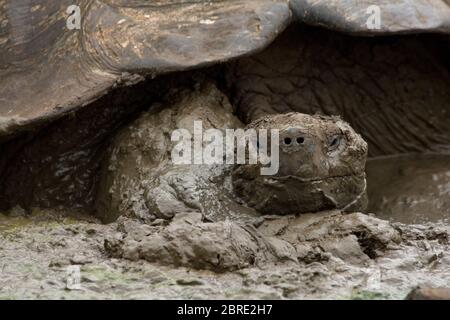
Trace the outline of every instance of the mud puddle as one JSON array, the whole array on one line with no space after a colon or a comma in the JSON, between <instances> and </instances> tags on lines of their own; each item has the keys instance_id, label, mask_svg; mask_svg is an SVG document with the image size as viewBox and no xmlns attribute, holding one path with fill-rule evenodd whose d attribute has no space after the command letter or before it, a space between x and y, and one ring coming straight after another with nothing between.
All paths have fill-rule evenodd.
<instances>
[{"instance_id":1,"label":"mud puddle","mask_svg":"<svg viewBox=\"0 0 450 320\"><path fill-rule=\"evenodd\" d=\"M410 224L420 224L428 222L443 222L448 224L450 220L450 155L428 154L430 155L406 155L373 159L368 161L367 168L369 203L368 212L374 212L380 218Z\"/></svg>"}]
</instances>

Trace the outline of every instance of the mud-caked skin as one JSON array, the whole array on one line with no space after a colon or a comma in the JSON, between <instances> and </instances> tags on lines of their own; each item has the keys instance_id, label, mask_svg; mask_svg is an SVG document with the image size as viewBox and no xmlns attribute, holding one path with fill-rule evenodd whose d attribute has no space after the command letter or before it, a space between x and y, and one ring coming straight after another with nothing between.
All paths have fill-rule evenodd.
<instances>
[{"instance_id":1,"label":"mud-caked skin","mask_svg":"<svg viewBox=\"0 0 450 320\"><path fill-rule=\"evenodd\" d=\"M143 114L133 123L118 134L110 147L109 155L103 165L96 207L99 216L105 221L113 221L121 215L136 217L147 222L158 218L168 220L181 213L202 213L204 221L220 221L229 220L246 224L258 224L265 214L279 215L321 211L329 209L360 210L365 206L365 164L367 152L367 144L348 124L336 117L313 116L297 113L268 116L250 124L247 128L262 129L278 129L280 133L280 160L278 173L273 176L263 176L258 165L202 164L174 164L171 153L176 142L171 141L171 133L178 128L192 131L195 121L201 121L205 131L209 128L222 129L238 129L244 126L232 113L232 108L226 96L212 83L201 83L196 90L185 90L173 95L164 105Z\"/></svg>"},{"instance_id":2,"label":"mud-caked skin","mask_svg":"<svg viewBox=\"0 0 450 320\"><path fill-rule=\"evenodd\" d=\"M256 211L237 204L232 197L228 182L230 174L231 165L216 165L174 164L170 155L177 142L171 142L171 134L179 128L193 133L194 121L202 121L203 129L220 128L236 129L245 126L232 113L232 108L226 96L211 83L201 83L195 90L187 89L172 92L163 104L156 104L130 125L117 134L111 145L101 171L100 185L95 204L97 215L105 222L115 221L119 216L133 217L149 223L155 219L170 219L179 213L202 213L204 220L216 221L228 219L249 221L245 217L257 217Z\"/></svg>"},{"instance_id":3,"label":"mud-caked skin","mask_svg":"<svg viewBox=\"0 0 450 320\"><path fill-rule=\"evenodd\" d=\"M264 117L252 123L247 127L257 129L279 129L279 172L272 176L260 174L260 165L239 165L233 172L233 184L235 193L249 206L264 214L294 214L332 209L353 210L363 210L367 204L365 170L365 165L367 154L367 143L348 124L337 117L314 116L298 113L290 113Z\"/></svg>"}]
</instances>

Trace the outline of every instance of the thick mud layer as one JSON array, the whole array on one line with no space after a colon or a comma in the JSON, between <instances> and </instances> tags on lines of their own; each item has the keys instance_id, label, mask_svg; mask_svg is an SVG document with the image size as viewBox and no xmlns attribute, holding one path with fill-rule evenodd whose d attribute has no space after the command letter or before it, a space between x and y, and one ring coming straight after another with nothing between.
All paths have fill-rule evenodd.
<instances>
[{"instance_id":1,"label":"thick mud layer","mask_svg":"<svg viewBox=\"0 0 450 320\"><path fill-rule=\"evenodd\" d=\"M414 286L446 287L450 286L449 226L444 224L410 225L389 222L358 213L346 215L335 212L319 215L306 215L298 217L268 218L260 227L249 232L236 225L195 222L196 215L180 217L166 226L155 222L152 227L127 219L106 226L86 219L58 218L52 213L22 217L18 211L16 217L0 216L2 231L0 235L0 299L36 298L115 299L236 299L240 298L261 299L327 298L346 299L403 299ZM205 266L214 266L213 250L221 250L223 266L232 266L238 255L255 255L254 259L242 260L245 264L237 265L225 272L214 267L204 271ZM80 266L80 288L67 287L69 266ZM269 244L273 249L260 256L255 248ZM212 234L207 230L226 229L233 232ZM198 236L198 230L204 230L204 237ZM153 241L158 239L164 241L165 245ZM171 256L180 258L170 262Z\"/></svg>"},{"instance_id":2,"label":"thick mud layer","mask_svg":"<svg viewBox=\"0 0 450 320\"><path fill-rule=\"evenodd\" d=\"M261 132L272 135L275 129L278 135L268 144L264 141L264 147L271 150L278 148L270 157L270 166L254 163L228 164L230 157L232 163L240 157L239 150L248 149L242 123L232 113L232 107L227 98L212 82L201 82L196 89L173 91L170 99L163 104L155 104L135 121L119 132L113 140L102 165L96 204L97 215L105 222L113 222L120 216L136 217L148 223L158 218L167 220L177 214L188 212L200 212L207 221L242 220L259 222L262 214L283 215L337 209L345 211L365 210L366 204L366 192L365 165L367 154L367 144L350 126L338 117L315 116L293 113L265 117L248 125L246 133L254 129L255 148L261 141L260 152L255 156L261 157L262 141ZM174 160L183 153L182 165ZM202 146L200 153L195 150ZM264 174L263 169L271 172Z\"/></svg>"}]
</instances>

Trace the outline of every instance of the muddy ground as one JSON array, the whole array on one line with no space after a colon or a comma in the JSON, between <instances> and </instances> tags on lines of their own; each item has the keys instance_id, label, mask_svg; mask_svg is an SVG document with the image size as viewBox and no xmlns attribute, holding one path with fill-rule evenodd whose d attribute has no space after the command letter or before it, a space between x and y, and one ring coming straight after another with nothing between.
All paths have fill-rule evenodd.
<instances>
[{"instance_id":1,"label":"muddy ground","mask_svg":"<svg viewBox=\"0 0 450 320\"><path fill-rule=\"evenodd\" d=\"M402 235L399 243L389 240L383 250L371 258L360 250L372 250L371 245L359 247L350 237L341 239L340 244L319 246L312 250L299 262L288 261L274 265L270 263L229 272L219 273L195 270L190 268L165 266L141 260L134 261L111 258L104 246L105 237L114 237L120 234L120 223L105 225L73 218L55 218L54 213L39 212L29 218L18 217L10 218L1 217L2 231L0 235L0 299L190 299L236 299L240 298L261 299L322 299L326 298L345 299L402 299L415 285L426 285L435 287L446 286L450 283L450 261L448 239L450 226L440 223L410 226L395 223L392 230L390 224L382 222L382 229L401 231ZM67 268L71 265L79 265L81 272L81 290L71 290L67 288ZM374 223L365 221L368 226Z\"/></svg>"},{"instance_id":2,"label":"muddy ground","mask_svg":"<svg viewBox=\"0 0 450 320\"><path fill-rule=\"evenodd\" d=\"M246 255L253 247L240 251L228 239L242 239L238 230L234 237L212 238L208 231L223 228L236 231L237 226L195 222L195 216L181 215L170 222L157 221L151 225L144 225L130 219L120 218L117 222L105 225L81 213L43 210L34 210L30 217L17 207L8 217L0 214L0 299L240 299L403 299L414 286L450 287L450 230L448 206L428 199L428 216L422 201L399 201L407 196L413 196L412 183L404 183L405 171L422 182L430 178L445 197L434 196L434 200L448 201L450 178L446 162L442 156L422 156L385 161L375 160L368 163L368 181L374 174L384 181L389 178L388 186L403 185L405 190L397 189L398 195L393 194L391 188L384 188L391 198L381 194L380 187L375 195L384 199L383 205L398 209L391 216L380 212L378 217L360 213L342 214L338 211L307 215L280 217L267 217L264 223L252 231L264 240L254 242L268 244L268 254L263 254L256 248L252 259L246 259ZM68 285L68 266L80 266L81 283L79 289ZM215 261L211 252L223 252L229 256ZM404 208L409 208L415 212L408 220ZM394 164L403 163L401 171L391 169ZM182 249L177 246L187 240L189 244ZM202 236L196 238L196 228L200 228ZM386 172L384 179L380 176L380 172ZM419 190L423 186L416 181ZM428 195L422 191L422 199ZM417 218L420 209L422 219ZM157 253L161 260L154 259ZM429 164L424 170L424 162Z\"/></svg>"}]
</instances>

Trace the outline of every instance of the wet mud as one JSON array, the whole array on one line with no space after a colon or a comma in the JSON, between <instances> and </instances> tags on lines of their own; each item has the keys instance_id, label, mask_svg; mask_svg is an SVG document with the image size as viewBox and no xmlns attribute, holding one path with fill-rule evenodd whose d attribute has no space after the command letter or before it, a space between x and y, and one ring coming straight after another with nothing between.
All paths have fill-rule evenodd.
<instances>
[{"instance_id":1,"label":"wet mud","mask_svg":"<svg viewBox=\"0 0 450 320\"><path fill-rule=\"evenodd\" d=\"M54 212L36 211L33 216L1 217L2 229L0 236L0 299L70 299L243 299L294 299L298 298L321 299L325 298L346 299L402 299L417 285L444 287L450 283L449 226L443 224L407 225L389 222L359 213L343 215L338 212L287 217L269 217L259 228L249 231L232 223L189 223L199 218L194 216L181 216L166 225L147 225L125 218L106 226L86 218L58 218ZM81 283L78 289L68 287L68 266L79 266ZM257 248L272 248L258 254ZM221 261L216 252L224 253Z\"/></svg>"}]
</instances>

